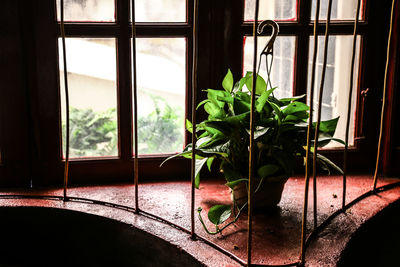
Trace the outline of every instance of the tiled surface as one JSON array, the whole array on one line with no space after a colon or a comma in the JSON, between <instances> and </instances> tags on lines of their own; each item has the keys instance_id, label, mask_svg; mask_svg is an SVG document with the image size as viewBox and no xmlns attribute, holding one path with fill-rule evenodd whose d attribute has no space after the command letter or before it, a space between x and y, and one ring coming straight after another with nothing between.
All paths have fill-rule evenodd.
<instances>
[{"instance_id":1,"label":"tiled surface","mask_svg":"<svg viewBox=\"0 0 400 267\"><path fill-rule=\"evenodd\" d=\"M261 264L284 264L298 261L300 246L301 223L304 194L304 177L293 177L286 183L281 202L276 210L269 212L255 214L253 228L253 262ZM198 259L210 266L225 266L234 265L236 263L216 253L212 253L213 257L206 256L214 251L205 244L189 240L188 235L178 231L148 218L123 211L96 205L76 203L64 203L59 201L29 200L0 200L0 205L28 205L49 206L79 210L117 219L134 225L170 241L197 255ZM190 182L173 182L169 181L139 184L139 204L141 209L164 218L187 229L190 229ZM346 243L357 226L390 203L400 198L400 188L396 188L383 193L380 197L371 197L361 202L350 210L351 220L356 222L353 227L345 231L349 235L343 235L343 240L338 240L334 237L318 247L325 248L321 253L327 253L326 249L337 251ZM244 213L238 222L221 234L210 236L205 233L198 220L196 215L195 221L197 234L217 244L241 258L246 259L247 217ZM113 185L111 186L97 186L72 188L68 190L68 195L99 200L129 206L134 206L134 185ZM318 209L318 221L320 222L341 207L342 191L342 182L341 177L318 177L317 189ZM195 207L203 207L203 218L207 220L206 212L213 205L218 203L225 204L230 204L230 193L223 181L204 181L196 192L196 200ZM372 177L363 175L348 177L347 198L349 202L372 188ZM35 195L62 195L62 189L29 189L27 190L2 190L2 194L20 193ZM312 186L312 181L310 187L307 227L309 232L313 227ZM399 181L399 179L380 179L378 186L385 184ZM306 256L312 263L312 257L324 256L317 253ZM345 225L347 217L342 219L343 228ZM212 225L207 223L208 227L213 231Z\"/></svg>"}]
</instances>

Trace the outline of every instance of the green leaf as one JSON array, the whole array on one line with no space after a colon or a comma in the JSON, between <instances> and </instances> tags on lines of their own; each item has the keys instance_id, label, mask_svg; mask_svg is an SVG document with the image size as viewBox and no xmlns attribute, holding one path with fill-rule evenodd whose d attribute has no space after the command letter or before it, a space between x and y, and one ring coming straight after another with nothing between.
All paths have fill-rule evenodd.
<instances>
[{"instance_id":1,"label":"green leaf","mask_svg":"<svg viewBox=\"0 0 400 267\"><path fill-rule=\"evenodd\" d=\"M309 115L308 111L300 111L302 112L297 112L290 114L297 117L301 120L304 120L309 118Z\"/></svg>"},{"instance_id":2,"label":"green leaf","mask_svg":"<svg viewBox=\"0 0 400 267\"><path fill-rule=\"evenodd\" d=\"M321 121L319 130L322 132L329 134L331 136L333 136L335 132L339 118L339 117L333 119L325 121ZM314 121L313 126L314 128L316 124L316 123Z\"/></svg>"},{"instance_id":3,"label":"green leaf","mask_svg":"<svg viewBox=\"0 0 400 267\"><path fill-rule=\"evenodd\" d=\"M269 127L263 128L265 127L258 127L254 132L254 140L255 140L267 133L267 132L272 129ZM248 129L246 129L246 131L250 136L250 130Z\"/></svg>"},{"instance_id":4,"label":"green leaf","mask_svg":"<svg viewBox=\"0 0 400 267\"><path fill-rule=\"evenodd\" d=\"M244 82L241 82L243 78L242 78L240 81L236 82L233 88L232 93L234 94L241 91L244 84Z\"/></svg>"},{"instance_id":5,"label":"green leaf","mask_svg":"<svg viewBox=\"0 0 400 267\"><path fill-rule=\"evenodd\" d=\"M196 142L196 148L200 148L205 146L213 139L209 136L204 136L206 137L199 138Z\"/></svg>"},{"instance_id":6,"label":"green leaf","mask_svg":"<svg viewBox=\"0 0 400 267\"><path fill-rule=\"evenodd\" d=\"M318 138L318 147L322 147L325 146L331 142L329 141L335 141L341 144L345 145L345 142L343 140L336 138L335 138L328 136L323 136ZM312 145L314 145L314 141L316 140L311 140Z\"/></svg>"},{"instance_id":7,"label":"green leaf","mask_svg":"<svg viewBox=\"0 0 400 267\"><path fill-rule=\"evenodd\" d=\"M226 185L232 189L234 189L235 186L243 182L248 182L248 179L246 178L242 178L240 179L226 183L225 185Z\"/></svg>"},{"instance_id":8,"label":"green leaf","mask_svg":"<svg viewBox=\"0 0 400 267\"><path fill-rule=\"evenodd\" d=\"M205 104L209 102L210 102L212 101L208 99L204 99L206 100L201 101L196 108L196 110L201 107L201 105Z\"/></svg>"},{"instance_id":9,"label":"green leaf","mask_svg":"<svg viewBox=\"0 0 400 267\"><path fill-rule=\"evenodd\" d=\"M283 114L286 115L292 114L297 112L306 111L310 109L309 106L301 102L291 102L287 107L282 110Z\"/></svg>"},{"instance_id":10,"label":"green leaf","mask_svg":"<svg viewBox=\"0 0 400 267\"><path fill-rule=\"evenodd\" d=\"M284 120L285 121L299 121L299 118L297 116L290 114L291 115L287 115Z\"/></svg>"},{"instance_id":11,"label":"green leaf","mask_svg":"<svg viewBox=\"0 0 400 267\"><path fill-rule=\"evenodd\" d=\"M195 186L198 190L199 187L200 181L200 172L202 168L207 161L207 158L205 158L200 160L196 159L195 166Z\"/></svg>"},{"instance_id":12,"label":"green leaf","mask_svg":"<svg viewBox=\"0 0 400 267\"><path fill-rule=\"evenodd\" d=\"M250 111L248 112L237 115L228 117L222 120L223 121L228 123L234 127L240 127L240 125L247 125L249 124L250 116Z\"/></svg>"},{"instance_id":13,"label":"green leaf","mask_svg":"<svg viewBox=\"0 0 400 267\"><path fill-rule=\"evenodd\" d=\"M215 158L213 157L211 157L207 159L207 166L209 171L211 172L211 167L213 162Z\"/></svg>"},{"instance_id":14,"label":"green leaf","mask_svg":"<svg viewBox=\"0 0 400 267\"><path fill-rule=\"evenodd\" d=\"M186 120L186 125L185 123L186 127L186 130L190 132L191 133L193 133L193 126L191 122L187 119Z\"/></svg>"},{"instance_id":15,"label":"green leaf","mask_svg":"<svg viewBox=\"0 0 400 267\"><path fill-rule=\"evenodd\" d=\"M220 131L216 129L211 127L206 127L208 126L204 123L206 122L201 122L203 123L198 124L198 127L200 127L204 129L208 134L213 136L215 137L220 136L224 136L224 134ZM204 136L200 136L199 138L203 137Z\"/></svg>"},{"instance_id":16,"label":"green leaf","mask_svg":"<svg viewBox=\"0 0 400 267\"><path fill-rule=\"evenodd\" d=\"M192 151L191 147L191 143L190 145L190 150L185 150L187 149L189 145L187 146L183 152L173 155L165 159L160 165L160 167L167 161L168 161L174 158L183 156L183 157L187 156L192 157L190 156L192 152L190 151Z\"/></svg>"},{"instance_id":17,"label":"green leaf","mask_svg":"<svg viewBox=\"0 0 400 267\"><path fill-rule=\"evenodd\" d=\"M268 102L271 106L275 112L278 118L279 123L279 125L282 120L283 115L281 109L280 111L280 107L276 104L275 103L268 100Z\"/></svg>"},{"instance_id":18,"label":"green leaf","mask_svg":"<svg viewBox=\"0 0 400 267\"><path fill-rule=\"evenodd\" d=\"M243 99L242 99L235 97L234 99L233 106L233 110L236 115L244 113L249 112L251 108L250 102L248 102Z\"/></svg>"},{"instance_id":19,"label":"green leaf","mask_svg":"<svg viewBox=\"0 0 400 267\"><path fill-rule=\"evenodd\" d=\"M208 158L214 156L216 156L226 158L228 155L230 143L230 140L226 141L223 143L219 142L219 140L217 141L213 142L218 144L214 145L209 145L211 142L205 147L196 150L196 153L203 157L207 157Z\"/></svg>"},{"instance_id":20,"label":"green leaf","mask_svg":"<svg viewBox=\"0 0 400 267\"><path fill-rule=\"evenodd\" d=\"M234 101L234 98L231 96L222 97L218 96L217 99L219 101L221 101L227 103L231 105L233 105Z\"/></svg>"},{"instance_id":21,"label":"green leaf","mask_svg":"<svg viewBox=\"0 0 400 267\"><path fill-rule=\"evenodd\" d=\"M213 128L221 132L223 135L228 136L231 134L232 130L232 128L228 122L222 121L213 121L209 120L202 123L203 124L207 127L209 128Z\"/></svg>"},{"instance_id":22,"label":"green leaf","mask_svg":"<svg viewBox=\"0 0 400 267\"><path fill-rule=\"evenodd\" d=\"M267 85L265 81L261 76L257 75L256 84L256 95L260 95L264 92L266 91ZM246 85L247 89L251 92L253 87L253 77L252 72L247 72L246 77L248 77L246 81Z\"/></svg>"},{"instance_id":23,"label":"green leaf","mask_svg":"<svg viewBox=\"0 0 400 267\"><path fill-rule=\"evenodd\" d=\"M259 98L257 99L256 104L256 108L257 112L261 113L262 112L270 94L278 87L276 87L269 90L263 92Z\"/></svg>"},{"instance_id":24,"label":"green leaf","mask_svg":"<svg viewBox=\"0 0 400 267\"><path fill-rule=\"evenodd\" d=\"M226 116L226 115L225 111L216 104L213 102L207 102L204 106L204 110L211 116L215 118L222 118Z\"/></svg>"},{"instance_id":25,"label":"green leaf","mask_svg":"<svg viewBox=\"0 0 400 267\"><path fill-rule=\"evenodd\" d=\"M327 165L338 171L339 173L343 175L343 170L334 163L327 158L322 155L318 153L317 154L317 159L318 159L322 161Z\"/></svg>"},{"instance_id":26,"label":"green leaf","mask_svg":"<svg viewBox=\"0 0 400 267\"><path fill-rule=\"evenodd\" d=\"M282 98L279 100L283 103L285 104L283 105L288 105L290 102L298 100L304 98L306 95L307 94L303 94L303 95L291 97L292 98Z\"/></svg>"},{"instance_id":27,"label":"green leaf","mask_svg":"<svg viewBox=\"0 0 400 267\"><path fill-rule=\"evenodd\" d=\"M268 165L261 166L258 170L257 172L260 178L265 178L274 174L280 169L280 167L276 165L272 164L266 164Z\"/></svg>"},{"instance_id":28,"label":"green leaf","mask_svg":"<svg viewBox=\"0 0 400 267\"><path fill-rule=\"evenodd\" d=\"M231 215L231 206L229 205L216 205L212 207L211 207L208 213L208 217L211 222L216 225L218 225L226 221Z\"/></svg>"},{"instance_id":29,"label":"green leaf","mask_svg":"<svg viewBox=\"0 0 400 267\"><path fill-rule=\"evenodd\" d=\"M227 97L231 96L230 93L227 92L222 90L208 89L204 91L208 92L207 93L207 97L210 101L215 103L216 104L221 108L225 107L224 106L224 102L218 100L218 97Z\"/></svg>"},{"instance_id":30,"label":"green leaf","mask_svg":"<svg viewBox=\"0 0 400 267\"><path fill-rule=\"evenodd\" d=\"M225 162L224 161L221 165L221 168L227 181L229 182L241 179L242 178L241 174L235 171L229 163Z\"/></svg>"},{"instance_id":31,"label":"green leaf","mask_svg":"<svg viewBox=\"0 0 400 267\"><path fill-rule=\"evenodd\" d=\"M227 92L231 93L233 86L233 76L229 68L228 71L226 75L223 80L222 85L222 86Z\"/></svg>"}]
</instances>

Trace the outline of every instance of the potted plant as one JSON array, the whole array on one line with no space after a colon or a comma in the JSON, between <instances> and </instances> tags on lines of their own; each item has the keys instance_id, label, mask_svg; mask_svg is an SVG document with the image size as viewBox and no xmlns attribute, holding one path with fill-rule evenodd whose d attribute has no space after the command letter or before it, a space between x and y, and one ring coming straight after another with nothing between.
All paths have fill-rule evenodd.
<instances>
[{"instance_id":1,"label":"potted plant","mask_svg":"<svg viewBox=\"0 0 400 267\"><path fill-rule=\"evenodd\" d=\"M196 125L196 167L195 186L199 188L200 178L200 170L206 165L210 171L213 163L217 163L226 180L226 185L231 188L232 192L233 207L229 205L216 205L209 210L208 217L216 226L216 231L211 233L218 233L228 225L222 228L218 226L231 216L233 211L235 218L231 223L236 221L247 204L247 193L249 158L250 120L251 99L250 92L252 87L253 73L248 71L245 76L235 83L231 72L229 69L222 83L223 90L207 89L207 98L199 104L197 108L203 107L209 118ZM288 98L277 99L273 93L276 88L267 90L267 84L261 76L257 75L255 111L255 129L254 136L255 144L254 175L256 182L255 199L254 203L262 208L275 206L279 203L285 182L293 174L297 157L304 157L306 153L307 130L310 107L299 100L305 95ZM344 142L333 137L337 124L338 118L320 122L319 146L327 145L332 139L342 143ZM317 160L323 169L329 170L329 166L341 171L337 166L322 155L318 155ZM188 144L182 153L167 158L167 160L180 156L191 158L192 144ZM187 120L186 125L187 131L192 132L192 124ZM202 208L199 208L199 216L201 223L205 226L200 213Z\"/></svg>"}]
</instances>

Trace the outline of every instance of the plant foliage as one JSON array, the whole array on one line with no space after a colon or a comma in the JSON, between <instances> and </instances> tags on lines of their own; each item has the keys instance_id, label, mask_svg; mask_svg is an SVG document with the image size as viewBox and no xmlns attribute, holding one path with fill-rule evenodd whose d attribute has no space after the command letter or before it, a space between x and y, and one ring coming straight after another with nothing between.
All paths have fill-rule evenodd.
<instances>
[{"instance_id":1,"label":"plant foliage","mask_svg":"<svg viewBox=\"0 0 400 267\"><path fill-rule=\"evenodd\" d=\"M75 157L108 156L117 154L118 145L117 130L117 113L115 108L111 108L104 112L97 112L91 109L81 109L70 107L70 156ZM150 95L155 107L153 112L145 116L139 116L138 123L139 153L165 153L179 151L182 147L183 134L180 129L182 128L183 120L182 110L178 108L172 108L162 97ZM65 147L65 120L63 123L63 143Z\"/></svg>"},{"instance_id":2,"label":"plant foliage","mask_svg":"<svg viewBox=\"0 0 400 267\"><path fill-rule=\"evenodd\" d=\"M219 162L219 168L223 173L229 187L233 189L238 183L247 181L249 161L251 92L253 76L253 72L247 72L245 76L235 83L231 72L229 69L222 83L223 90L207 89L207 98L199 104L198 108L202 107L208 115L207 119L196 125L197 140L196 145L196 185L198 189L200 182L200 169L207 165L209 170L213 162ZM264 179L274 176L282 176L289 177L295 168L296 158L305 156L306 150L308 118L310 110L309 106L300 101L305 95L289 98L277 99L273 93L276 88L267 90L267 84L263 78L258 75L256 84L255 117L255 130L254 134L255 144L254 175ZM319 146L323 146L334 140L343 143L343 141L333 138L339 118L320 122ZM217 205L211 208L207 217L217 226L229 218L226 206ZM167 159L180 156L191 158L192 145L190 143L182 152ZM324 168L331 166L339 170L337 166L324 157L317 157ZM192 124L187 121L186 128L192 132Z\"/></svg>"}]
</instances>

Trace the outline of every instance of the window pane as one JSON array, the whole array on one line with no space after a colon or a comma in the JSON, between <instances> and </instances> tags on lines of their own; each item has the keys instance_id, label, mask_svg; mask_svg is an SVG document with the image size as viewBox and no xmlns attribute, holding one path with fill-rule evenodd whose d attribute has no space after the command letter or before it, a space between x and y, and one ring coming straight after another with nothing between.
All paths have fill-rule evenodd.
<instances>
[{"instance_id":1,"label":"window pane","mask_svg":"<svg viewBox=\"0 0 400 267\"><path fill-rule=\"evenodd\" d=\"M116 65L116 51L114 38L103 39L75 38L66 38L67 63L70 107L70 157L79 157L116 156L118 155L117 143L118 145L117 122ZM59 39L59 53L60 79L63 133L64 154L65 156L65 108L64 79L61 39Z\"/></svg>"},{"instance_id":2,"label":"window pane","mask_svg":"<svg viewBox=\"0 0 400 267\"><path fill-rule=\"evenodd\" d=\"M335 137L345 140L345 132L347 111L351 64L353 36L336 36L330 36L329 41L327 64L324 87L322 110L321 116L322 120L327 120L340 117L335 135ZM358 64L360 49L359 45L360 39L358 36L356 54L354 78L353 85L352 106L350 122L349 137L349 145L354 145L354 128L357 86L358 68ZM318 106L318 93L320 84L323 60L324 37L319 35L318 42L318 51L316 71L314 102L314 111L316 111ZM308 84L310 84L314 38L310 37L309 67L308 78ZM328 146L335 147L343 146L336 142L331 142ZM316 120L316 112L314 112L314 120Z\"/></svg>"},{"instance_id":3,"label":"window pane","mask_svg":"<svg viewBox=\"0 0 400 267\"><path fill-rule=\"evenodd\" d=\"M271 82L273 87L278 87L274 92L275 97L281 98L292 96L293 89L294 69L294 60L295 38L296 37L278 36L274 44L274 56L271 74ZM244 72L253 71L253 57L254 37L244 37L244 59L243 66ZM269 37L258 37L258 53L260 53L265 46L269 39ZM260 75L265 79L267 79L267 74L265 56L263 56L262 59L260 71ZM270 63L270 56L268 59Z\"/></svg>"},{"instance_id":4,"label":"window pane","mask_svg":"<svg viewBox=\"0 0 400 267\"><path fill-rule=\"evenodd\" d=\"M354 20L356 15L357 4L358 0L332 0L331 20ZM320 9L319 20L326 20L327 18L328 0L320 0ZM311 19L315 21L316 4L316 0L312 0L312 8ZM362 17L362 11L363 9L361 4L361 7L359 19L363 18Z\"/></svg>"},{"instance_id":5,"label":"window pane","mask_svg":"<svg viewBox=\"0 0 400 267\"><path fill-rule=\"evenodd\" d=\"M184 38L137 38L137 71L138 103L138 124L139 154L153 154L177 152L183 150L184 136L185 94L186 84L186 42Z\"/></svg>"},{"instance_id":6,"label":"window pane","mask_svg":"<svg viewBox=\"0 0 400 267\"><path fill-rule=\"evenodd\" d=\"M295 20L297 15L297 7L296 0L260 0L259 9L259 20L264 20L268 19L277 20ZM244 21L254 21L255 4L255 0L245 0L245 4Z\"/></svg>"},{"instance_id":7,"label":"window pane","mask_svg":"<svg viewBox=\"0 0 400 267\"><path fill-rule=\"evenodd\" d=\"M106 22L115 21L114 0L64 0L64 21L102 21ZM60 0L57 0L57 17L59 21L61 17L60 10Z\"/></svg>"},{"instance_id":8,"label":"window pane","mask_svg":"<svg viewBox=\"0 0 400 267\"><path fill-rule=\"evenodd\" d=\"M186 22L186 0L135 0L135 6L136 10L135 13L135 18L137 22Z\"/></svg>"}]
</instances>

